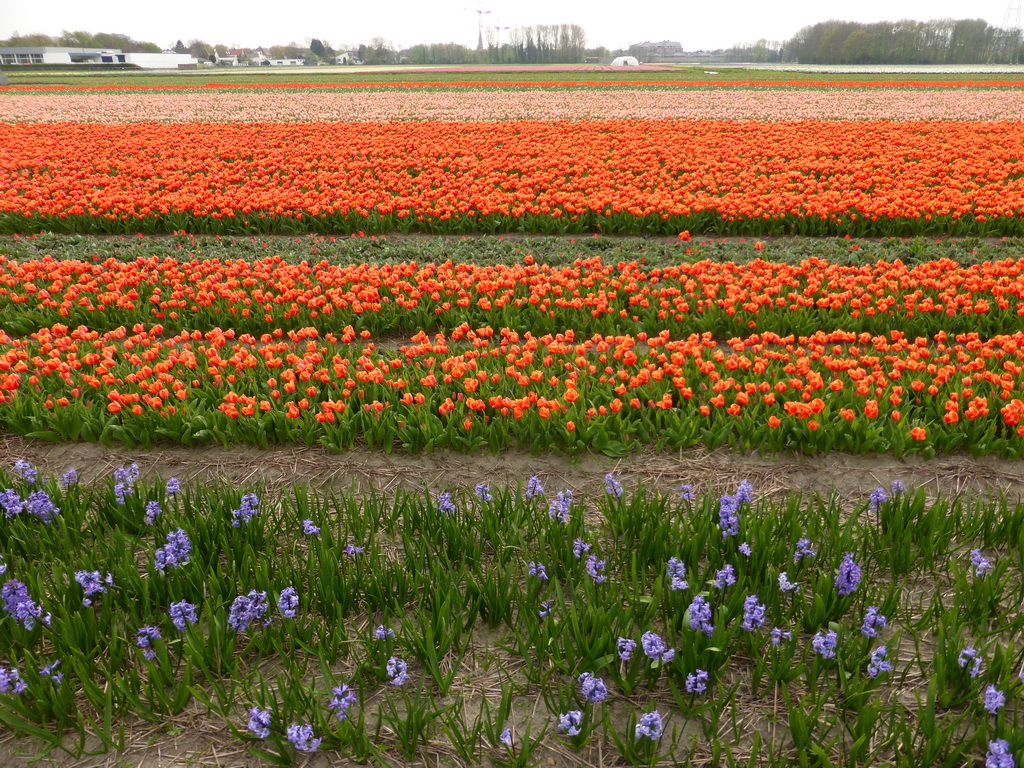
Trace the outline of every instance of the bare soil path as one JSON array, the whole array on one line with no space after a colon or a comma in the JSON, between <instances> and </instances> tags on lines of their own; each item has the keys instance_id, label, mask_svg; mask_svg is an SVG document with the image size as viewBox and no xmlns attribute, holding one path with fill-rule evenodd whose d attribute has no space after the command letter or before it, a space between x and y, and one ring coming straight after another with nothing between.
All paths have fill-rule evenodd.
<instances>
[{"instance_id":1,"label":"bare soil path","mask_svg":"<svg viewBox=\"0 0 1024 768\"><path fill-rule=\"evenodd\" d=\"M378 450L358 449L338 454L320 448L284 446L266 450L245 446L227 448L166 446L151 451L107 448L94 443L50 443L0 435L0 463L8 465L19 457L30 460L46 473L62 473L74 467L84 483L111 475L116 468L137 462L144 475L190 479L225 480L237 485L280 485L302 483L321 489L375 488L388 494L400 488L415 492L474 487L476 483L513 484L538 474L549 489L571 488L585 494L600 492L603 476L610 471L629 488L639 483L664 492L675 492L684 482L698 489L727 490L748 479L761 494L783 494L791 491L827 494L834 491L850 502L866 498L872 490L899 480L909 488L925 487L927 494L1002 493L1012 497L1024 497L1024 462L989 456L976 458L961 454L926 460L915 457L868 456L837 453L825 456L739 454L729 451L698 448L673 453L637 452L620 459L591 454L568 456L510 451L472 455L444 451L416 454L395 453L388 455Z\"/></svg>"}]
</instances>

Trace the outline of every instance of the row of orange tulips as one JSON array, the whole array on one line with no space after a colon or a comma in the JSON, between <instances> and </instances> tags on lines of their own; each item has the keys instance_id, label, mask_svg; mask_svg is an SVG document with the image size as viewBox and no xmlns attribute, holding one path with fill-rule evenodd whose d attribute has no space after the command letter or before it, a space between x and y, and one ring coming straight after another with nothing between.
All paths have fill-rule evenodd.
<instances>
[{"instance_id":1,"label":"row of orange tulips","mask_svg":"<svg viewBox=\"0 0 1024 768\"><path fill-rule=\"evenodd\" d=\"M391 231L497 231L675 233L679 231L914 234L926 232L1009 234L1024 232L1024 122L758 122L637 120L633 121L450 123L191 124L186 132L171 125L15 124L0 133L0 231L55 230L92 231Z\"/></svg>"},{"instance_id":2,"label":"row of orange tulips","mask_svg":"<svg viewBox=\"0 0 1024 768\"><path fill-rule=\"evenodd\" d=\"M302 442L342 449L360 441L390 449L548 447L621 453L638 442L667 447L731 444L742 448L936 453L960 448L1015 456L1024 451L1024 332L981 340L976 334L911 339L896 331L884 336L838 332L795 338L766 333L718 345L709 334L673 339L670 333L582 337L572 331L539 337L506 329L460 327L447 336L421 333L395 351L380 350L353 329L322 337L314 328L254 336L219 330L165 334L161 326L104 333L58 325L23 339L0 338L0 425L15 432L45 439L84 439L150 445L155 441L249 443Z\"/></svg>"},{"instance_id":3,"label":"row of orange tulips","mask_svg":"<svg viewBox=\"0 0 1024 768\"><path fill-rule=\"evenodd\" d=\"M653 267L636 262L580 258L562 267L536 263L529 254L518 263L485 265L444 263L340 264L333 260L289 262L277 256L249 260L206 258L139 258L129 261L44 258L18 261L0 256L0 328L23 334L58 322L104 330L142 322L160 322L166 329L211 329L229 323L236 331L253 333L315 325L323 331L342 332L346 326L379 334L486 325L540 333L572 327L611 333L669 330L675 335L709 331L721 339L759 329L807 336L817 330L841 329L878 334L895 327L914 335L976 331L988 336L1024 331L1024 258L968 265L942 259L910 266L898 261L846 266L813 257L796 264L758 259L748 263L702 261Z\"/></svg>"}]
</instances>

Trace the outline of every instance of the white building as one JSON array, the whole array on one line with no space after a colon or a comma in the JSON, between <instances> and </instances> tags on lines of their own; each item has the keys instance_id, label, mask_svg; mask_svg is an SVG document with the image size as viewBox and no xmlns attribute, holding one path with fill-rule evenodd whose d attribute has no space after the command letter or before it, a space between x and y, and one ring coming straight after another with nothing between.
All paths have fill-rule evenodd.
<instances>
[{"instance_id":1,"label":"white building","mask_svg":"<svg viewBox=\"0 0 1024 768\"><path fill-rule=\"evenodd\" d=\"M0 64L7 65L95 63L100 63L101 49L89 48L36 47L2 47L0 51Z\"/></svg>"},{"instance_id":2,"label":"white building","mask_svg":"<svg viewBox=\"0 0 1024 768\"><path fill-rule=\"evenodd\" d=\"M639 62L634 56L621 56L612 60L611 66L639 66Z\"/></svg>"},{"instance_id":3,"label":"white building","mask_svg":"<svg viewBox=\"0 0 1024 768\"><path fill-rule=\"evenodd\" d=\"M654 61L669 60L684 55L684 51L680 42L676 41L663 40L658 42L645 42L634 44L629 47L629 54L639 59L650 62Z\"/></svg>"},{"instance_id":4,"label":"white building","mask_svg":"<svg viewBox=\"0 0 1024 768\"><path fill-rule=\"evenodd\" d=\"M198 61L189 54L180 54L172 52L152 53L125 53L118 49L76 48L58 47L10 47L0 49L0 65L11 66L38 64L71 65L110 64L122 64L133 65L147 69L175 69L182 65L195 65Z\"/></svg>"},{"instance_id":5,"label":"white building","mask_svg":"<svg viewBox=\"0 0 1024 768\"><path fill-rule=\"evenodd\" d=\"M145 69L176 69L181 66L195 66L199 61L190 54L166 53L128 53L123 55L126 59L125 63L135 65Z\"/></svg>"}]
</instances>

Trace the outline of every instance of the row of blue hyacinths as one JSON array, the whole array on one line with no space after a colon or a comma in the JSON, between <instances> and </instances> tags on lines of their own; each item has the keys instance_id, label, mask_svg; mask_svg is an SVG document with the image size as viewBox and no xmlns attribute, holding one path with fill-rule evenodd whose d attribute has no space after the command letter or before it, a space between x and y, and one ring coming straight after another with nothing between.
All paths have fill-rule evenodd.
<instances>
[{"instance_id":1,"label":"row of blue hyacinths","mask_svg":"<svg viewBox=\"0 0 1024 768\"><path fill-rule=\"evenodd\" d=\"M1000 499L934 498L899 484L851 499L812 497L760 498L747 482L721 496L685 486L670 495L624 487L613 475L586 494L549 488L536 476L508 489L481 485L434 494L314 493L302 487L271 490L144 479L133 465L92 483L79 483L74 470L52 479L22 461L0 475L0 583L0 722L9 730L76 753L93 735L109 749L121 745L125 721L139 717L154 721L196 706L216 717L263 762L286 766L305 753L330 749L357 760L419 760L438 739L464 763L533 766L553 748L581 750L581 760L616 753L629 765L701 760L733 765L1014 765L1024 749L1019 720L1022 709L1024 507Z\"/></svg>"}]
</instances>

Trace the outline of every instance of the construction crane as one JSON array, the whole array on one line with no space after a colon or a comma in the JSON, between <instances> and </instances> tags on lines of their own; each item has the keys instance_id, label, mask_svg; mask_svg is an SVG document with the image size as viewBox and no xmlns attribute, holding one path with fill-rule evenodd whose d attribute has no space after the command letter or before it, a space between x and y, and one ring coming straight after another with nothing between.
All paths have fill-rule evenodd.
<instances>
[{"instance_id":1,"label":"construction crane","mask_svg":"<svg viewBox=\"0 0 1024 768\"><path fill-rule=\"evenodd\" d=\"M476 48L478 51L483 50L483 14L491 12L488 10L483 10L483 8L463 8L463 10L470 10L476 13L477 23Z\"/></svg>"},{"instance_id":2,"label":"construction crane","mask_svg":"<svg viewBox=\"0 0 1024 768\"><path fill-rule=\"evenodd\" d=\"M1009 0L1007 8L1001 25L999 29L1004 35L1008 35L1012 30L1021 28L1022 22L1022 0ZM990 46L990 51L988 59L988 63L992 64L996 53L995 46ZM1012 55L1008 61L1008 63L1012 63Z\"/></svg>"},{"instance_id":3,"label":"construction crane","mask_svg":"<svg viewBox=\"0 0 1024 768\"><path fill-rule=\"evenodd\" d=\"M1022 21L1022 5L1021 0L1010 0L1001 27L1004 31L1008 31L1012 29L1020 29Z\"/></svg>"}]
</instances>

